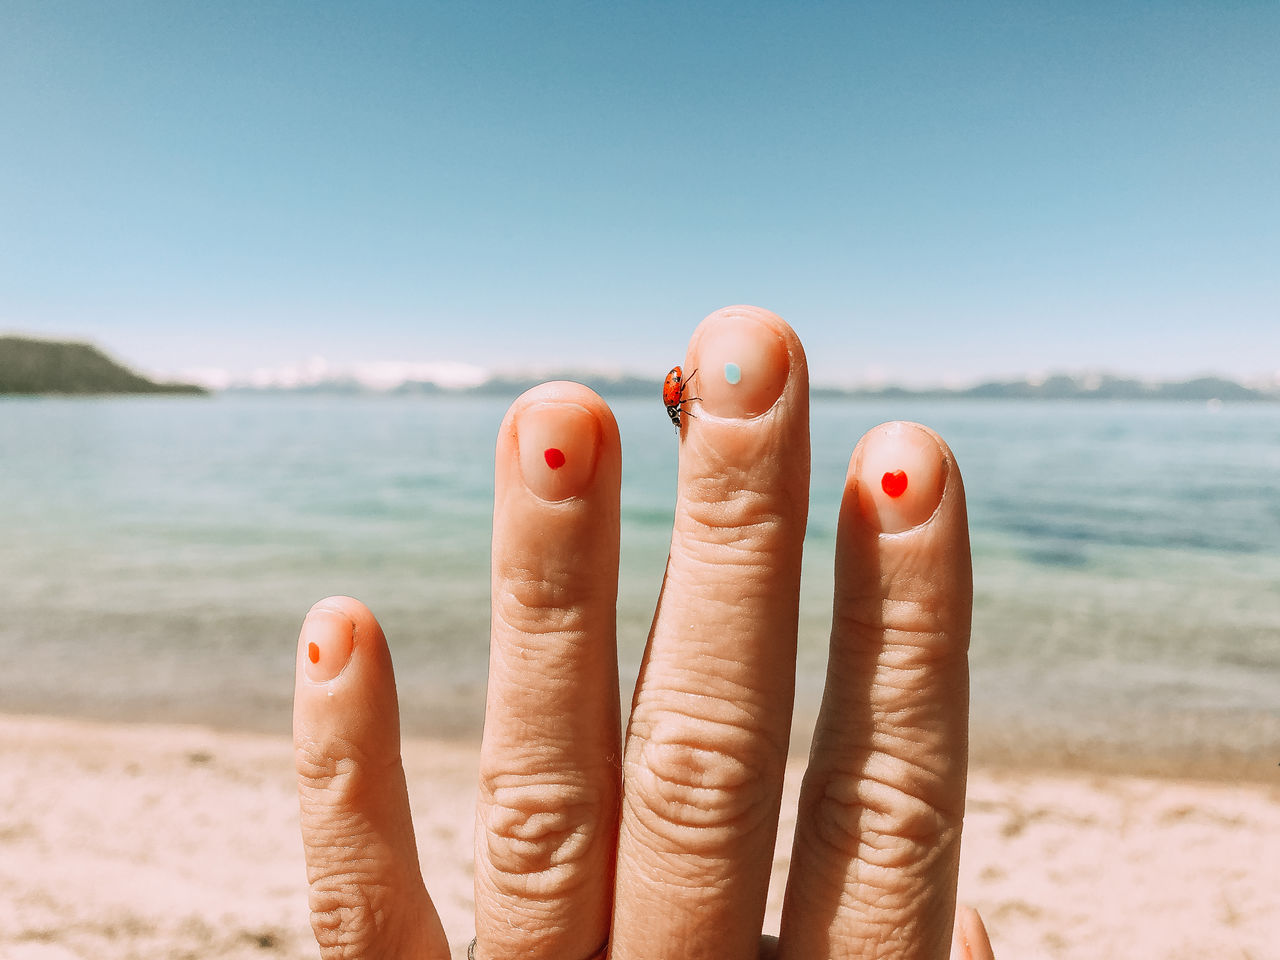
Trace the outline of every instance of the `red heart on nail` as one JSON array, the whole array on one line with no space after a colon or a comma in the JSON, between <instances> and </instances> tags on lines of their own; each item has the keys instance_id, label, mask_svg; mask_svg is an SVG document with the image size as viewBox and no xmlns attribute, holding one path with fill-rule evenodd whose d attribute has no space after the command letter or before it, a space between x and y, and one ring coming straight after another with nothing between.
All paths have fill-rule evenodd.
<instances>
[{"instance_id":1,"label":"red heart on nail","mask_svg":"<svg viewBox=\"0 0 1280 960\"><path fill-rule=\"evenodd\" d=\"M884 473L882 480L882 488L887 495L892 498L900 497L907 490L908 478L904 471L897 470Z\"/></svg>"},{"instance_id":2,"label":"red heart on nail","mask_svg":"<svg viewBox=\"0 0 1280 960\"><path fill-rule=\"evenodd\" d=\"M558 469L564 465L566 461L565 456L561 450L553 447L545 449L544 456L549 467L554 470Z\"/></svg>"}]
</instances>

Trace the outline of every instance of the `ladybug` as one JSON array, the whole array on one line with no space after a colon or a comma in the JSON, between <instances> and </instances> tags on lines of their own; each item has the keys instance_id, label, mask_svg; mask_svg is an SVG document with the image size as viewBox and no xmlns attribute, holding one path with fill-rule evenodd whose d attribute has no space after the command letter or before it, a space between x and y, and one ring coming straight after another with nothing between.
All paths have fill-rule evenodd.
<instances>
[{"instance_id":1,"label":"ladybug","mask_svg":"<svg viewBox=\"0 0 1280 960\"><path fill-rule=\"evenodd\" d=\"M683 377L681 367L677 365L670 370L665 379L662 390L662 396L667 414L678 431L681 426L681 415L682 411L693 417L694 415L684 410L684 405L696 401L700 401L701 397L685 397L684 393L688 385L688 381L696 376L697 370L693 371L687 379Z\"/></svg>"}]
</instances>

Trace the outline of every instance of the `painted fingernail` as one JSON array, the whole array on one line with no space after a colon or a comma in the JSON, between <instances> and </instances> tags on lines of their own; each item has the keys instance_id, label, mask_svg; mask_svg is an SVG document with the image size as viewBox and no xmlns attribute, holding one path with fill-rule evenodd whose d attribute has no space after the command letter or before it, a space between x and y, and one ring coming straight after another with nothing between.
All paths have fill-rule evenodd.
<instances>
[{"instance_id":1,"label":"painted fingernail","mask_svg":"<svg viewBox=\"0 0 1280 960\"><path fill-rule=\"evenodd\" d=\"M521 473L526 485L536 496L549 501L558 501L581 495L586 489L594 474L599 443L600 429L597 418L584 407L571 403L546 402L533 404L519 412L516 422L517 440Z\"/></svg>"},{"instance_id":2,"label":"painted fingernail","mask_svg":"<svg viewBox=\"0 0 1280 960\"><path fill-rule=\"evenodd\" d=\"M354 645L352 621L347 615L339 611L323 607L313 607L306 617L301 632L300 643L304 652L303 670L310 681L320 683L330 681L339 675L349 662Z\"/></svg>"},{"instance_id":3,"label":"painted fingernail","mask_svg":"<svg viewBox=\"0 0 1280 960\"><path fill-rule=\"evenodd\" d=\"M691 363L698 372L690 381L687 393L699 397L701 409L711 416L723 418L750 418L767 412L780 396L789 372L790 361L786 343L776 331L760 320L729 313L710 317L699 330Z\"/></svg>"},{"instance_id":4,"label":"painted fingernail","mask_svg":"<svg viewBox=\"0 0 1280 960\"><path fill-rule=\"evenodd\" d=\"M860 445L857 473L859 503L866 519L884 533L900 533L919 525L931 517L939 505L946 481L947 465L942 449L932 434L919 425L905 422L894 422L880 425L867 433Z\"/></svg>"}]
</instances>

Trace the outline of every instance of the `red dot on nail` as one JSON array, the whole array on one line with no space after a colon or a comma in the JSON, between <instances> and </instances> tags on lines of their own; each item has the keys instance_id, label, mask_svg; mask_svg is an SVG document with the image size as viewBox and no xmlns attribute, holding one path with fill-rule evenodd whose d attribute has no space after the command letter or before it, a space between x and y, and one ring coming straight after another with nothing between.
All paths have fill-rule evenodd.
<instances>
[{"instance_id":1,"label":"red dot on nail","mask_svg":"<svg viewBox=\"0 0 1280 960\"><path fill-rule=\"evenodd\" d=\"M550 468L554 470L559 468L565 464L566 460L564 453L559 448L547 448L544 453L545 460Z\"/></svg>"},{"instance_id":2,"label":"red dot on nail","mask_svg":"<svg viewBox=\"0 0 1280 960\"><path fill-rule=\"evenodd\" d=\"M882 480L882 487L885 493L892 498L900 497L907 490L908 478L904 471L899 470L884 473Z\"/></svg>"},{"instance_id":3,"label":"red dot on nail","mask_svg":"<svg viewBox=\"0 0 1280 960\"><path fill-rule=\"evenodd\" d=\"M311 662L314 664L318 663L320 658L320 651L318 645L313 642L308 645L308 656Z\"/></svg>"}]
</instances>

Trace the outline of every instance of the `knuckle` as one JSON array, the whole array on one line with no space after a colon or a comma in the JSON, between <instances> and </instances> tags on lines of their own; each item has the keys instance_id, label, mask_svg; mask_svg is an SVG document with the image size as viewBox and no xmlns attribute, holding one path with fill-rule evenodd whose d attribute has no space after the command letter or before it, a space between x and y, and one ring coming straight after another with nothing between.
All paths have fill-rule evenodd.
<instances>
[{"instance_id":1,"label":"knuckle","mask_svg":"<svg viewBox=\"0 0 1280 960\"><path fill-rule=\"evenodd\" d=\"M703 718L690 723L659 721L639 744L638 758L629 764L628 803L636 817L647 829L675 848L703 854L718 851L759 829L770 815L774 783L779 766L777 750L756 731L742 726Z\"/></svg>"},{"instance_id":2,"label":"knuckle","mask_svg":"<svg viewBox=\"0 0 1280 960\"><path fill-rule=\"evenodd\" d=\"M960 838L960 814L930 800L929 795L941 792L930 774L903 761L894 760L887 763L873 763L857 775L838 770L825 772L816 787L813 813L815 828L813 836L837 858L859 863L873 869L907 874L948 854ZM887 767L878 777L873 771L873 767Z\"/></svg>"},{"instance_id":3,"label":"knuckle","mask_svg":"<svg viewBox=\"0 0 1280 960\"><path fill-rule=\"evenodd\" d=\"M556 779L543 775L529 776L503 775L482 775L481 784L484 853L490 881L503 892L515 896L545 900L561 897L592 876L593 852L597 850L613 818L600 816L606 801L602 790L577 779Z\"/></svg>"},{"instance_id":4,"label":"knuckle","mask_svg":"<svg viewBox=\"0 0 1280 960\"><path fill-rule=\"evenodd\" d=\"M295 767L301 787L305 790L320 792L341 791L349 787L359 765L359 752L355 744L348 741L333 739L322 741L306 739L295 742Z\"/></svg>"},{"instance_id":5,"label":"knuckle","mask_svg":"<svg viewBox=\"0 0 1280 960\"><path fill-rule=\"evenodd\" d=\"M303 806L325 809L356 809L367 794L383 787L388 779L402 776L399 752L393 750L382 756L372 755L353 741L339 736L329 736L322 739L300 739L295 742L295 767Z\"/></svg>"},{"instance_id":6,"label":"knuckle","mask_svg":"<svg viewBox=\"0 0 1280 960\"><path fill-rule=\"evenodd\" d=\"M357 871L333 872L313 880L310 895L310 915L312 930L324 960L350 960L382 955L393 955L388 921L390 914L387 909L388 891Z\"/></svg>"},{"instance_id":7,"label":"knuckle","mask_svg":"<svg viewBox=\"0 0 1280 960\"><path fill-rule=\"evenodd\" d=\"M517 633L537 635L563 632L580 631L584 627L582 584L579 579L566 575L555 575L544 570L507 570L494 594L493 609L495 622L506 626Z\"/></svg>"},{"instance_id":8,"label":"knuckle","mask_svg":"<svg viewBox=\"0 0 1280 960\"><path fill-rule=\"evenodd\" d=\"M786 517L782 511L778 494L770 490L755 489L747 485L726 484L722 476L703 476L689 480L686 501L686 513L700 535L713 542L745 548L765 548L783 527Z\"/></svg>"}]
</instances>

